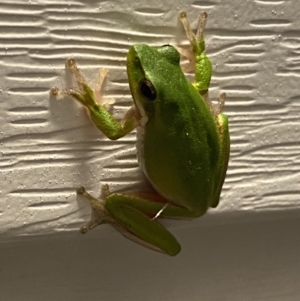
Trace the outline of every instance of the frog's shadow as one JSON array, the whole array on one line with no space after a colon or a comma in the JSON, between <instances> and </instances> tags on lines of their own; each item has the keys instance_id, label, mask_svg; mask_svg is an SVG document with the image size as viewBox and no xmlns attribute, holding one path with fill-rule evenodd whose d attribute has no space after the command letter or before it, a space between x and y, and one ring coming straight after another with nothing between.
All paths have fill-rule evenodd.
<instances>
[{"instance_id":1,"label":"frog's shadow","mask_svg":"<svg viewBox=\"0 0 300 301\"><path fill-rule=\"evenodd\" d=\"M78 103L69 96L59 97L50 96L49 104L50 102L51 122L55 124L55 129L52 133L52 138L48 137L57 145L61 145L62 151L69 156L69 161L73 165L71 168L76 177L73 181L75 186L74 190L80 186L84 186L88 189L93 186L99 192L101 184L110 184L113 191L151 191L152 187L139 167L135 148L136 140L131 139L123 140L111 141L101 133L91 121L84 107ZM95 177L97 182L95 187ZM124 174L119 177L118 174ZM135 136L135 132L131 134ZM100 156L98 152L102 152Z\"/></svg>"}]
</instances>

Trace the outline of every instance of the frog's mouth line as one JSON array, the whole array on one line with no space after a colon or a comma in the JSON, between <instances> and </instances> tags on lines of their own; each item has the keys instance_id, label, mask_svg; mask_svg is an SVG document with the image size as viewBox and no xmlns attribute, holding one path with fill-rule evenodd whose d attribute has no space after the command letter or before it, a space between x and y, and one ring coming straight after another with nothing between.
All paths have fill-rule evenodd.
<instances>
[{"instance_id":1,"label":"frog's mouth line","mask_svg":"<svg viewBox=\"0 0 300 301\"><path fill-rule=\"evenodd\" d=\"M139 123L142 126L146 125L146 124L148 121L148 117L144 109L144 108L140 102L133 97L135 105L141 117Z\"/></svg>"}]
</instances>

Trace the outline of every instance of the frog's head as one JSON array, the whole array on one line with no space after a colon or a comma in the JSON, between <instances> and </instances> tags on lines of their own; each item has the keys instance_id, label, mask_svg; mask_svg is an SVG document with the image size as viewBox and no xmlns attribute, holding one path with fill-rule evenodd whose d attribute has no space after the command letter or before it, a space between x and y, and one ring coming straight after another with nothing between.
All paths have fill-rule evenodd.
<instances>
[{"instance_id":1,"label":"frog's head","mask_svg":"<svg viewBox=\"0 0 300 301\"><path fill-rule=\"evenodd\" d=\"M170 77L176 76L177 70L181 73L179 62L180 60L180 56L177 50L172 45L167 45L157 48L151 47L145 44L137 44L130 47L127 57L127 71L131 93L134 99L136 107L138 108L139 112L142 117L141 122L142 125L146 124L148 120L155 112L156 108L165 97L166 91L170 90L170 86L167 85L170 81Z\"/></svg>"}]
</instances>

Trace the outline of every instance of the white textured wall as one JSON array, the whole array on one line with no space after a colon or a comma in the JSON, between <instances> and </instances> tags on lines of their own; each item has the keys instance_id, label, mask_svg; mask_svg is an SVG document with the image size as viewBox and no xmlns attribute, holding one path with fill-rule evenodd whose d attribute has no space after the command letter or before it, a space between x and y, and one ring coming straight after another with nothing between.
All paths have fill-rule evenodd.
<instances>
[{"instance_id":1,"label":"white textured wall","mask_svg":"<svg viewBox=\"0 0 300 301\"><path fill-rule=\"evenodd\" d=\"M2 1L0 5L0 123L0 165L0 268L0 300L128 300L300 300L300 137L300 2L296 0L285 1L273 0L240 1L236 0L206 1L162 1L79 1L40 0L36 1ZM84 236L77 233L78 228L89 219L90 206L75 194L75 188L82 185L95 194L99 193L100 183L109 183L112 189L142 189L145 185L135 157L135 132L113 143L92 126L83 109L71 99L50 99L48 91L55 85L60 87L71 86L71 78L64 68L66 58L74 57L91 84L96 80L97 69L105 67L111 71L105 90L106 96L117 98L112 112L120 118L132 103L128 89L125 67L126 52L133 43L143 42L153 45L186 42L183 30L176 19L180 10L186 10L195 27L198 13L204 10L209 13L206 37L208 52L214 67L211 94L216 98L220 92L226 92L228 96L224 112L229 115L232 146L230 164L219 207L201 219L190 222L178 221L166 223L182 243L183 250L177 258L170 258L147 250L128 242L106 225Z\"/></svg>"}]
</instances>

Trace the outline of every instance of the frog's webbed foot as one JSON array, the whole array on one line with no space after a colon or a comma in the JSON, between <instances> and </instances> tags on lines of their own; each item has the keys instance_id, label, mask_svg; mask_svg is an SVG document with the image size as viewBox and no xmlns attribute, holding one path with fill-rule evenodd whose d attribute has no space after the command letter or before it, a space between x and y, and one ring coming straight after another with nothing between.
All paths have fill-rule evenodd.
<instances>
[{"instance_id":1,"label":"frog's webbed foot","mask_svg":"<svg viewBox=\"0 0 300 301\"><path fill-rule=\"evenodd\" d=\"M84 90L83 85L87 83L86 82L84 78L81 74L77 66L76 60L72 58L66 61L65 66L66 68L70 69L70 70L76 79L79 91L76 92L80 93L84 94ZM57 87L54 87L50 90L50 94L55 97L59 95L68 96L72 96L73 93L75 93L75 90L73 89L58 89Z\"/></svg>"},{"instance_id":2,"label":"frog's webbed foot","mask_svg":"<svg viewBox=\"0 0 300 301\"><path fill-rule=\"evenodd\" d=\"M195 88L202 96L208 93L212 72L212 65L209 59L206 54L205 49L204 31L206 23L207 17L207 13L203 12L200 15L196 34L195 35L191 29L190 24L187 18L186 11L179 14L179 18L185 30L187 38L190 44L190 48L189 52L184 51L184 55L189 59L190 63L189 70L194 70L195 75L193 84Z\"/></svg>"},{"instance_id":3,"label":"frog's webbed foot","mask_svg":"<svg viewBox=\"0 0 300 301\"><path fill-rule=\"evenodd\" d=\"M103 185L101 188L101 198L96 198L91 195L86 191L84 187L81 187L77 189L77 194L82 196L86 198L89 202L92 208L91 219L88 223L80 228L81 233L84 234L96 227L96 226L107 223L113 223L115 222L113 218L112 218L105 208L104 203L105 205L105 199L110 193L108 185Z\"/></svg>"},{"instance_id":4,"label":"frog's webbed foot","mask_svg":"<svg viewBox=\"0 0 300 301\"><path fill-rule=\"evenodd\" d=\"M218 103L213 103L209 97L209 94L207 93L203 95L202 96L210 110L215 117L221 113L222 113L226 98L226 92L225 94L224 92L220 94L218 98Z\"/></svg>"},{"instance_id":5,"label":"frog's webbed foot","mask_svg":"<svg viewBox=\"0 0 300 301\"><path fill-rule=\"evenodd\" d=\"M222 113L226 98L226 93L222 92L224 93L222 93L219 95L218 104L214 107L216 107L215 110L215 116L220 115L218 114Z\"/></svg>"},{"instance_id":6,"label":"frog's webbed foot","mask_svg":"<svg viewBox=\"0 0 300 301\"><path fill-rule=\"evenodd\" d=\"M195 35L191 29L189 21L188 21L186 12L184 12L184 11L179 14L179 18L183 25L186 33L187 37L191 44L196 43L198 43L199 44L204 42L204 32L206 25L206 23L208 16L206 12L201 12L199 16L199 19L196 33ZM205 49L203 46L203 50Z\"/></svg>"},{"instance_id":7,"label":"frog's webbed foot","mask_svg":"<svg viewBox=\"0 0 300 301\"><path fill-rule=\"evenodd\" d=\"M206 56L205 47L204 33L208 16L206 12L202 12L199 17L198 25L197 30L195 35L191 29L191 28L185 12L179 14L179 18L185 30L187 38L190 43L190 50L179 50L180 53L189 59L190 63L187 69L182 70L194 71L195 75L193 85L205 101L213 115L216 116L221 113L225 102L226 94L222 93L219 97L218 104L214 104L210 99L209 94L209 87L212 74L212 65L208 57Z\"/></svg>"},{"instance_id":8,"label":"frog's webbed foot","mask_svg":"<svg viewBox=\"0 0 300 301\"><path fill-rule=\"evenodd\" d=\"M109 103L109 104L114 103L114 100L110 100L106 99L104 103L101 97L101 90L104 81L108 74L108 69L101 69L99 72L99 78L96 84L93 88L89 86L81 73L78 67L75 59L71 58L66 61L65 66L71 71L75 78L78 86L78 90L72 89L59 89L55 87L50 90L50 95L57 97L58 95L67 96L71 96L86 106L90 105L99 104L103 105Z\"/></svg>"},{"instance_id":9,"label":"frog's webbed foot","mask_svg":"<svg viewBox=\"0 0 300 301\"><path fill-rule=\"evenodd\" d=\"M206 24L207 17L208 17L206 12L202 12L199 17L199 20L197 30L195 35L191 28L188 20L186 12L182 12L179 14L179 18L184 28L187 37L190 43L191 47L188 49L183 49L178 47L177 49L182 56L186 57L190 61L189 65L183 68L185 72L190 72L195 71L196 67L196 62L197 56L203 54L205 50L204 31Z\"/></svg>"}]
</instances>

